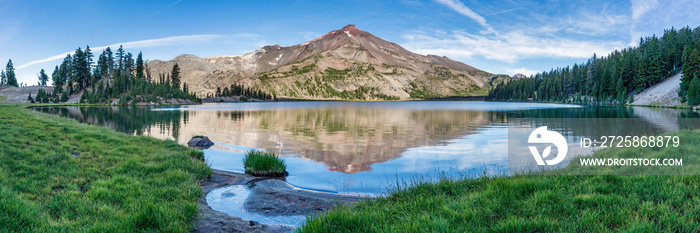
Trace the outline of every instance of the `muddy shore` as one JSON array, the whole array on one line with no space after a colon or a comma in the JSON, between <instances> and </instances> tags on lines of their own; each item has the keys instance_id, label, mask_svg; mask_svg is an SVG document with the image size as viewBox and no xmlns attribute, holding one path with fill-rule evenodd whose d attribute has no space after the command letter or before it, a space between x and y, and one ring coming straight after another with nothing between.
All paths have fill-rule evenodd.
<instances>
[{"instance_id":1,"label":"muddy shore","mask_svg":"<svg viewBox=\"0 0 700 233\"><path fill-rule=\"evenodd\" d=\"M200 211L197 228L191 232L290 232L295 230L288 226L262 224L254 221L250 221L218 211L212 209L206 201L206 195L214 189L234 185L247 185L252 194L245 202L245 207L247 211L267 216L309 215L318 214L329 210L339 203L351 204L362 200L362 197L330 193L318 192L296 188L279 179L254 177L244 174L218 170L214 170L211 178L203 181L200 185L204 195L198 200Z\"/></svg>"}]
</instances>

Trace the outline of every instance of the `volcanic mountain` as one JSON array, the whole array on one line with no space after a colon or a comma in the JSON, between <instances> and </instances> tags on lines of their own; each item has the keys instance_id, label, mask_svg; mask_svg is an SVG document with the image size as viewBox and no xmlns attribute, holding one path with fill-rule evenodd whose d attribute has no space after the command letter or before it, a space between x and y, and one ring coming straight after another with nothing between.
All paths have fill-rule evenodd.
<instances>
[{"instance_id":1,"label":"volcanic mountain","mask_svg":"<svg viewBox=\"0 0 700 233\"><path fill-rule=\"evenodd\" d=\"M227 55L202 58L191 55L181 55L170 61L153 60L147 63L148 71L155 76L169 73L176 62L180 67L182 83L187 83L189 90L195 92L200 96L213 95L218 88L228 87L233 84L241 85L282 97L308 99L401 99L442 97L447 96L484 95L494 75L443 56L422 55L411 52L396 44L382 39L359 29L354 25L348 25L339 30L332 31L322 36L302 44L286 47L278 45L267 46L245 55Z\"/></svg>"}]
</instances>

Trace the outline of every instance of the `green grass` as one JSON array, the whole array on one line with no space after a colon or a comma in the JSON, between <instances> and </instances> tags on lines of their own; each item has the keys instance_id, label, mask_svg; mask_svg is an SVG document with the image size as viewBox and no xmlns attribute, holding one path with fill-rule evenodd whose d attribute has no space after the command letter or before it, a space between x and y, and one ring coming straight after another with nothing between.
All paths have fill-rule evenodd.
<instances>
[{"instance_id":1,"label":"green grass","mask_svg":"<svg viewBox=\"0 0 700 233\"><path fill-rule=\"evenodd\" d=\"M421 182L392 191L390 195L372 200L367 200L351 206L340 206L329 212L309 219L299 232L697 232L700 227L700 176L694 175L627 175L520 175L505 177L487 177L459 180L444 179L436 183ZM641 148L599 151L593 156L610 157L625 157L631 154L639 157L662 158L672 156L683 156L684 164L693 165L683 169L699 169L696 162L700 148L700 131L682 131L671 134L681 136L682 147L661 149ZM554 170L551 174L558 174L586 169L573 165L561 170Z\"/></svg>"},{"instance_id":2,"label":"green grass","mask_svg":"<svg viewBox=\"0 0 700 233\"><path fill-rule=\"evenodd\" d=\"M0 96L0 102L2 102L7 99L9 98L5 96Z\"/></svg>"},{"instance_id":3,"label":"green grass","mask_svg":"<svg viewBox=\"0 0 700 233\"><path fill-rule=\"evenodd\" d=\"M211 170L201 159L203 153L180 145L174 141L165 141L143 136L130 136L102 127L90 126L71 120L31 111L20 105L0 105L0 210L0 232L139 232L148 231L187 232L193 229L198 210L197 200L202 194L197 182L211 176Z\"/></svg>"},{"instance_id":4,"label":"green grass","mask_svg":"<svg viewBox=\"0 0 700 233\"><path fill-rule=\"evenodd\" d=\"M249 151L246 155L243 160L245 169L245 173L250 174L256 176L287 176L285 161L274 154L261 151Z\"/></svg>"}]
</instances>

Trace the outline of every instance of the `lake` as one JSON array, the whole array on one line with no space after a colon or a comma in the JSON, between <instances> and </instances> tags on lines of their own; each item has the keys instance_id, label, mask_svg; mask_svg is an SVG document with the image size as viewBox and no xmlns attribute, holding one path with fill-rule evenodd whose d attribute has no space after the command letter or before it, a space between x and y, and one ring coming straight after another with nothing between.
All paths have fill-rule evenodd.
<instances>
[{"instance_id":1,"label":"lake","mask_svg":"<svg viewBox=\"0 0 700 233\"><path fill-rule=\"evenodd\" d=\"M247 150L264 150L278 154L285 158L289 173L286 181L296 187L321 191L368 195L383 195L389 188L419 180L432 180L447 176L472 177L506 173L508 162L508 126L515 119L525 119L537 125L551 118L634 118L651 119L647 125L664 130L678 130L678 126L673 119L699 117L697 113L685 110L611 106L583 106L558 104L481 102L477 101L399 101L395 102L295 102L227 103L184 106L146 107L39 107L34 110L71 118L89 124L106 126L128 134L149 136L161 139L173 139L184 145L193 135L206 135L217 145L204 151L207 163L214 169L243 172L242 158ZM593 126L583 123L563 130L573 135L592 135L600 126Z\"/></svg>"}]
</instances>

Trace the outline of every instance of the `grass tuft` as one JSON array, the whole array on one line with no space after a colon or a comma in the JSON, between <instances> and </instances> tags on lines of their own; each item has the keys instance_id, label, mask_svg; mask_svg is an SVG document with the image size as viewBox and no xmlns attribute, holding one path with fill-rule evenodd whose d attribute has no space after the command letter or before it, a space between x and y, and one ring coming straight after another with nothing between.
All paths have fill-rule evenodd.
<instances>
[{"instance_id":1,"label":"grass tuft","mask_svg":"<svg viewBox=\"0 0 700 233\"><path fill-rule=\"evenodd\" d=\"M261 151L249 151L246 155L243 160L245 169L245 173L250 174L254 176L273 176L275 177L288 175L286 168L285 161L274 154Z\"/></svg>"},{"instance_id":2,"label":"grass tuft","mask_svg":"<svg viewBox=\"0 0 700 233\"><path fill-rule=\"evenodd\" d=\"M202 161L204 161L204 153L202 151L196 150L192 150L189 152L189 156L192 158Z\"/></svg>"}]
</instances>

